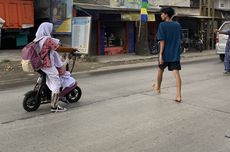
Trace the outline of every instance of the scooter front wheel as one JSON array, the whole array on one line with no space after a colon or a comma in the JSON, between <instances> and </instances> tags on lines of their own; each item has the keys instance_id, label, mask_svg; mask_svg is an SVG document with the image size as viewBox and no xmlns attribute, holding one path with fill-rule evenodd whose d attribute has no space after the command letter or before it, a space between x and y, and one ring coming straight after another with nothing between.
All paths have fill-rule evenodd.
<instances>
[{"instance_id":1,"label":"scooter front wheel","mask_svg":"<svg viewBox=\"0 0 230 152\"><path fill-rule=\"evenodd\" d=\"M76 102L78 102L81 97L82 93L81 89L79 88L81 87L76 86L78 87L76 87L70 92L66 95L66 99L71 103Z\"/></svg>"},{"instance_id":2,"label":"scooter front wheel","mask_svg":"<svg viewBox=\"0 0 230 152\"><path fill-rule=\"evenodd\" d=\"M28 112L36 111L39 107L41 102L37 95L37 91L33 90L31 91L30 91L26 93L24 98L23 101L23 108Z\"/></svg>"}]
</instances>

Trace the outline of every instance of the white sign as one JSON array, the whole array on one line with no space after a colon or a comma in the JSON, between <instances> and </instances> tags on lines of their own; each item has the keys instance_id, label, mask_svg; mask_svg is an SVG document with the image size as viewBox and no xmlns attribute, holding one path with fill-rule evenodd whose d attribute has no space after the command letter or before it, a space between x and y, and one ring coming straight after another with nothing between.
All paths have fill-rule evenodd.
<instances>
[{"instance_id":1,"label":"white sign","mask_svg":"<svg viewBox=\"0 0 230 152\"><path fill-rule=\"evenodd\" d=\"M90 37L91 21L91 17L73 17L72 22L72 46L73 48L77 48L82 54L88 54L89 52L89 43Z\"/></svg>"}]
</instances>

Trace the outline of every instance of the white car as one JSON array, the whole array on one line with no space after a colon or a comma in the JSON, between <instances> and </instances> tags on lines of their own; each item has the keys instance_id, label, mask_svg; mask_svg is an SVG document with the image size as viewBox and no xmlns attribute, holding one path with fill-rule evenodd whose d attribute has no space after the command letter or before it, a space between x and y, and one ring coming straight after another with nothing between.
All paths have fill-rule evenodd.
<instances>
[{"instance_id":1,"label":"white car","mask_svg":"<svg viewBox=\"0 0 230 152\"><path fill-rule=\"evenodd\" d=\"M228 35L222 34L217 33L216 40L216 52L219 56L221 61L224 61L225 51L226 44L228 37ZM219 30L223 31L224 32L228 31L229 29L230 31L230 21L228 21L224 22L220 27Z\"/></svg>"}]
</instances>

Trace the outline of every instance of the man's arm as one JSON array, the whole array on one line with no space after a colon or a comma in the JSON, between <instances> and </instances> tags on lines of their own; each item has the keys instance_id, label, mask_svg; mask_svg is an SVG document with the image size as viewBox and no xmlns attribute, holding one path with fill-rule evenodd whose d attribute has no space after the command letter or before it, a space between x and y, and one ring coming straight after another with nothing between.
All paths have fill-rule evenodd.
<instances>
[{"instance_id":1,"label":"man's arm","mask_svg":"<svg viewBox=\"0 0 230 152\"><path fill-rule=\"evenodd\" d=\"M157 38L160 42L160 46L159 59L159 64L163 64L163 53L165 45L165 33L163 29L162 23L160 23L157 34Z\"/></svg>"},{"instance_id":2,"label":"man's arm","mask_svg":"<svg viewBox=\"0 0 230 152\"><path fill-rule=\"evenodd\" d=\"M160 46L159 59L159 63L162 64L163 64L164 60L163 62L163 53L165 45L165 41L163 40L160 41Z\"/></svg>"}]
</instances>

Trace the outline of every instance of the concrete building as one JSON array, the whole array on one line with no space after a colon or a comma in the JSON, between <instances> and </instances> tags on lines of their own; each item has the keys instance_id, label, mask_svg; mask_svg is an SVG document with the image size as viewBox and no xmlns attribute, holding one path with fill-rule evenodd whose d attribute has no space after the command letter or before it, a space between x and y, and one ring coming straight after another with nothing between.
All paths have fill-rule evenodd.
<instances>
[{"instance_id":1,"label":"concrete building","mask_svg":"<svg viewBox=\"0 0 230 152\"><path fill-rule=\"evenodd\" d=\"M228 20L230 20L230 0L215 0L214 5L216 12L221 19L222 22L218 24L220 25L223 21Z\"/></svg>"},{"instance_id":2,"label":"concrete building","mask_svg":"<svg viewBox=\"0 0 230 152\"><path fill-rule=\"evenodd\" d=\"M215 0L214 3L214 7L217 9L229 10L230 8L230 0Z\"/></svg>"}]
</instances>

